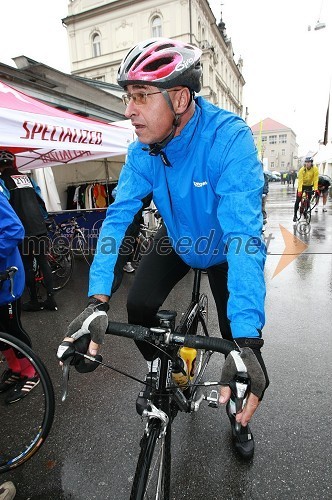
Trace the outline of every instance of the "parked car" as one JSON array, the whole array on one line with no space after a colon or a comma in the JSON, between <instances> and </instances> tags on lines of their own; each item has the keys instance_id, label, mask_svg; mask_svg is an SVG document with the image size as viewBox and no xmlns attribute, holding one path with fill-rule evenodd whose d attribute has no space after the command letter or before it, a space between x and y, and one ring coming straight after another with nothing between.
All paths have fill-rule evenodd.
<instances>
[{"instance_id":1,"label":"parked car","mask_svg":"<svg viewBox=\"0 0 332 500\"><path fill-rule=\"evenodd\" d=\"M278 175L275 173L267 171L263 172L267 175L269 182L276 182L280 181L280 174Z\"/></svg>"}]
</instances>

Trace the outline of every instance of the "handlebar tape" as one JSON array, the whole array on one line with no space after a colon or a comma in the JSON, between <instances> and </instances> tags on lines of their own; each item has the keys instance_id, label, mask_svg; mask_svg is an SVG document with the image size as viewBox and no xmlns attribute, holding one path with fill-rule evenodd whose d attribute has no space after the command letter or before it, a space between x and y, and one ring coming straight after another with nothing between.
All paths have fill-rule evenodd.
<instances>
[{"instance_id":1,"label":"handlebar tape","mask_svg":"<svg viewBox=\"0 0 332 500\"><path fill-rule=\"evenodd\" d=\"M211 337L192 335L186 335L184 339L184 346L191 347L197 349L202 349L209 350L222 353L222 354L227 355L232 351L237 350L236 346L233 342L221 338Z\"/></svg>"},{"instance_id":2,"label":"handlebar tape","mask_svg":"<svg viewBox=\"0 0 332 500\"><path fill-rule=\"evenodd\" d=\"M150 329L142 326L136 325L132 325L124 323L113 322L109 322L106 334L110 334L130 338L134 340L138 340L145 341L150 332Z\"/></svg>"},{"instance_id":3,"label":"handlebar tape","mask_svg":"<svg viewBox=\"0 0 332 500\"><path fill-rule=\"evenodd\" d=\"M171 333L168 338L169 344L174 345L191 347L197 349L211 350L217 352L227 355L232 351L237 350L237 349L234 343L228 340L214 337L199 336L193 335L181 335L177 333ZM153 331L146 327L115 322L109 322L106 333L109 334L125 337L140 341L151 340L153 335ZM157 332L154 337L157 338Z\"/></svg>"}]
</instances>

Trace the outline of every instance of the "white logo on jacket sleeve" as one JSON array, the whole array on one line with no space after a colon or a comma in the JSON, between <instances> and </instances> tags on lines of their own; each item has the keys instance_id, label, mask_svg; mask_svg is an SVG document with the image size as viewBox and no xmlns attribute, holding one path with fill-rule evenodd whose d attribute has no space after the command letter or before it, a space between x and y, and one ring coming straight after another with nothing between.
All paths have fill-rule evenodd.
<instances>
[{"instance_id":1,"label":"white logo on jacket sleeve","mask_svg":"<svg viewBox=\"0 0 332 500\"><path fill-rule=\"evenodd\" d=\"M193 181L194 186L199 188L204 186L208 184L207 181L199 182Z\"/></svg>"}]
</instances>

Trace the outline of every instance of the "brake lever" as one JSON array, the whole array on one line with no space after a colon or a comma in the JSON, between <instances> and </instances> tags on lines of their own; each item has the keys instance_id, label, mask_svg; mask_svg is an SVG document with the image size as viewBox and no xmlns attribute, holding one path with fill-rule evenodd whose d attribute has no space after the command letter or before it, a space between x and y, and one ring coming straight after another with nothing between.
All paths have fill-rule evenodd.
<instances>
[{"instance_id":1,"label":"brake lever","mask_svg":"<svg viewBox=\"0 0 332 500\"><path fill-rule=\"evenodd\" d=\"M13 298L15 298L14 291L14 277L18 269L16 266L12 266L6 270L4 274L5 274L6 278L3 279L8 279L10 282L10 293Z\"/></svg>"},{"instance_id":2,"label":"brake lever","mask_svg":"<svg viewBox=\"0 0 332 500\"><path fill-rule=\"evenodd\" d=\"M66 400L68 393L69 377L70 365L70 361L69 359L63 364L62 368L63 376L62 380L63 384L61 401L63 402Z\"/></svg>"},{"instance_id":3,"label":"brake lever","mask_svg":"<svg viewBox=\"0 0 332 500\"><path fill-rule=\"evenodd\" d=\"M235 415L242 411L246 403L247 396L250 388L250 380L248 376L247 372L238 372L236 376L229 384L232 393L230 401L231 403L231 412ZM238 433L240 431L241 425L239 422L235 422L235 429Z\"/></svg>"},{"instance_id":4,"label":"brake lever","mask_svg":"<svg viewBox=\"0 0 332 500\"><path fill-rule=\"evenodd\" d=\"M67 341L63 341L58 348L57 354L57 358L63 363L62 368L62 376L63 374L62 381L63 382L62 397L61 399L63 403L66 399L68 394L68 388L69 376L70 364L76 352L74 347L73 342Z\"/></svg>"}]
</instances>

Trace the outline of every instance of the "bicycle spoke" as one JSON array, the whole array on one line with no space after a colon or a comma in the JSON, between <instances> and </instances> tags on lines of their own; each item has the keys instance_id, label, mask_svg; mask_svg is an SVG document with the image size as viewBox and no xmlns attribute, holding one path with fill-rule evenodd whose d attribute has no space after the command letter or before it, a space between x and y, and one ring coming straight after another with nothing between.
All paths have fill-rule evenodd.
<instances>
[{"instance_id":1,"label":"bicycle spoke","mask_svg":"<svg viewBox=\"0 0 332 500\"><path fill-rule=\"evenodd\" d=\"M31 375L37 384L29 392L27 388L33 386L32 382L25 382L21 379L16 383L9 384L4 390L4 384L1 385L0 400L1 428L0 453L0 473L20 465L30 458L44 442L52 425L54 412L54 394L52 384L46 369L42 362L33 351L13 337L7 334L0 333L0 374L7 373L8 367L2 352L14 347L21 361L25 359L25 364L32 364L35 374ZM23 398L15 401L21 394L25 394Z\"/></svg>"}]
</instances>

